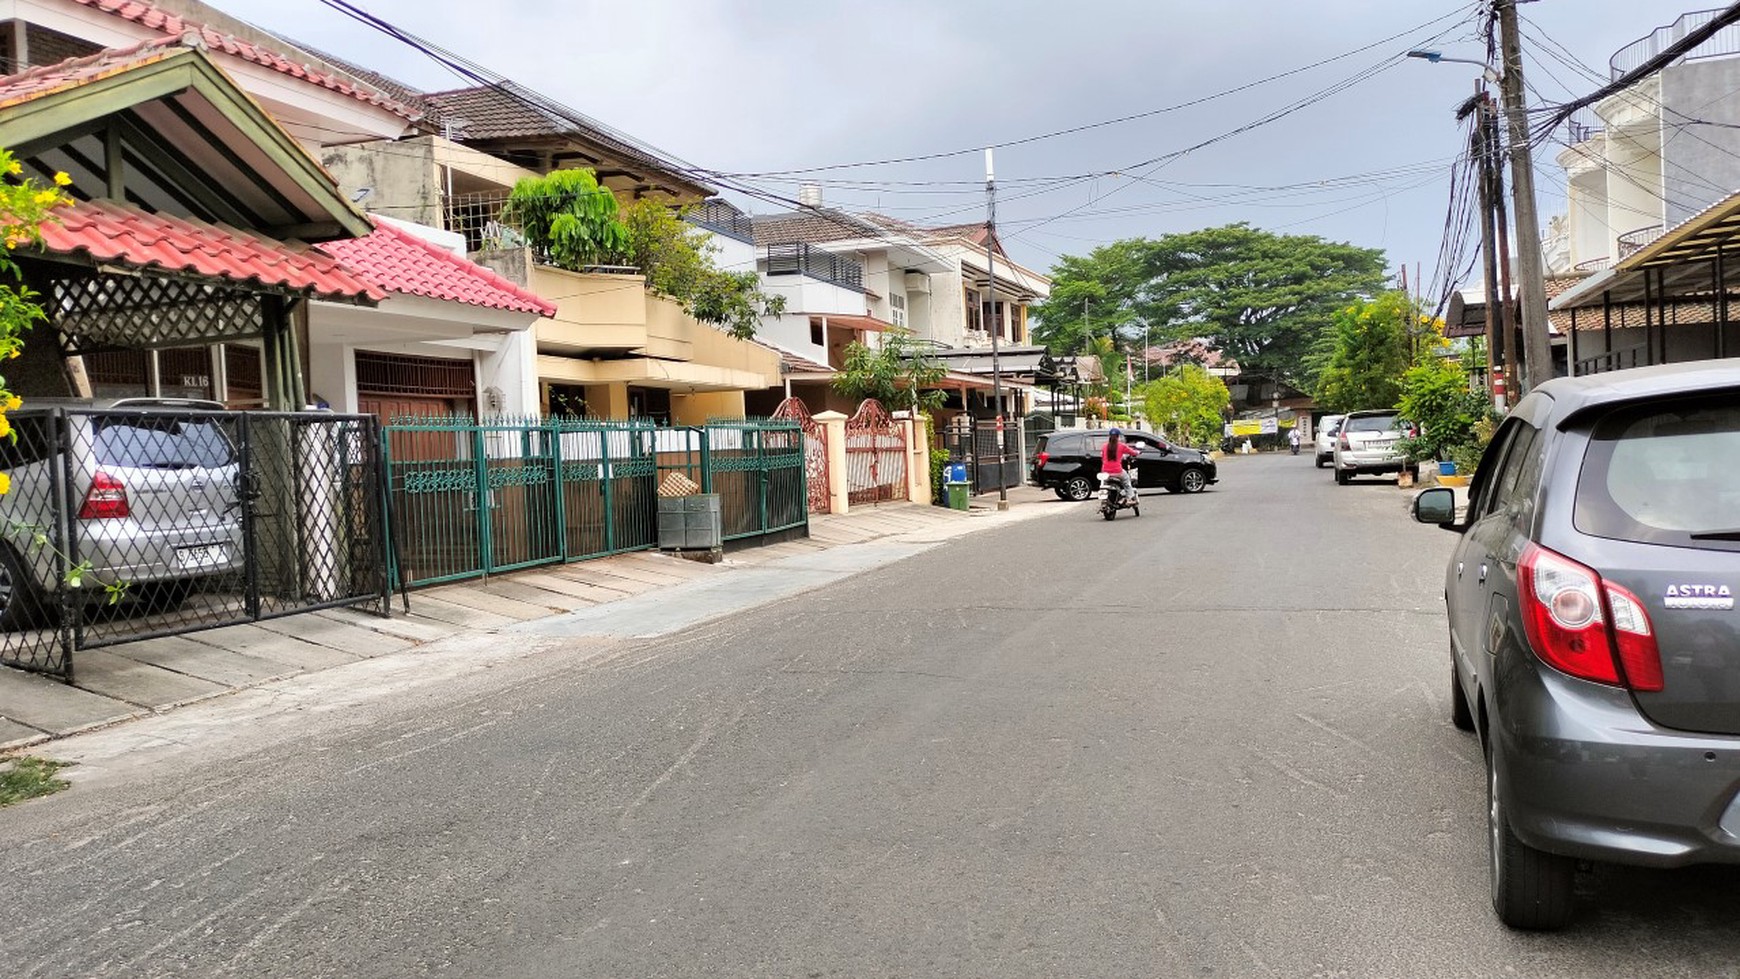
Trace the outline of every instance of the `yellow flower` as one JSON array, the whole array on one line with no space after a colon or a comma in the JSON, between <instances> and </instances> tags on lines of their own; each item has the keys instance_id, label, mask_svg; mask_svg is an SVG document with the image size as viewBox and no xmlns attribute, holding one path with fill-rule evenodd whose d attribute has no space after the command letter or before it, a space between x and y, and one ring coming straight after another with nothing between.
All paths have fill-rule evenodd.
<instances>
[{"instance_id":1,"label":"yellow flower","mask_svg":"<svg viewBox=\"0 0 1740 979\"><path fill-rule=\"evenodd\" d=\"M0 410L10 411L15 410L21 407L23 403L21 398L12 394L8 394L4 401L3 406Z\"/></svg>"},{"instance_id":2,"label":"yellow flower","mask_svg":"<svg viewBox=\"0 0 1740 979\"><path fill-rule=\"evenodd\" d=\"M37 192L34 196L37 203L47 205L51 205L57 202L61 196L57 190L46 189Z\"/></svg>"},{"instance_id":3,"label":"yellow flower","mask_svg":"<svg viewBox=\"0 0 1740 979\"><path fill-rule=\"evenodd\" d=\"M0 496L9 493L10 489L10 477L8 473L0 472Z\"/></svg>"},{"instance_id":4,"label":"yellow flower","mask_svg":"<svg viewBox=\"0 0 1740 979\"><path fill-rule=\"evenodd\" d=\"M9 164L7 169L10 174L14 175L18 175L22 174L23 170L22 164L18 161L14 160Z\"/></svg>"},{"instance_id":5,"label":"yellow flower","mask_svg":"<svg viewBox=\"0 0 1740 979\"><path fill-rule=\"evenodd\" d=\"M7 355L7 359L16 359L22 355L22 349L18 348L13 348Z\"/></svg>"},{"instance_id":6,"label":"yellow flower","mask_svg":"<svg viewBox=\"0 0 1740 979\"><path fill-rule=\"evenodd\" d=\"M57 186L64 187L71 185L72 179L66 172L57 172L54 176L53 180Z\"/></svg>"},{"instance_id":7,"label":"yellow flower","mask_svg":"<svg viewBox=\"0 0 1740 979\"><path fill-rule=\"evenodd\" d=\"M0 438L6 438L12 434L12 428L8 419L4 415L0 415Z\"/></svg>"}]
</instances>

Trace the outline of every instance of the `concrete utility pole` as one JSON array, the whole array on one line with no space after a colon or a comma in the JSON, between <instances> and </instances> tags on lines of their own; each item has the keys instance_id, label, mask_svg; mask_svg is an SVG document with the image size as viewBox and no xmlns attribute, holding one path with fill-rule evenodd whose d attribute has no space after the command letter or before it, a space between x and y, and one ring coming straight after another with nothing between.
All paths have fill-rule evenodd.
<instances>
[{"instance_id":1,"label":"concrete utility pole","mask_svg":"<svg viewBox=\"0 0 1740 979\"><path fill-rule=\"evenodd\" d=\"M985 324L991 328L995 430L998 458L998 509L1003 512L1009 508L1006 470L1008 465L1005 438L1003 392L1000 365L1000 322ZM995 213L995 195L993 150L987 147L985 154L987 209L986 235L987 269L986 305L989 320L996 320L994 293Z\"/></svg>"},{"instance_id":2,"label":"concrete utility pole","mask_svg":"<svg viewBox=\"0 0 1740 979\"><path fill-rule=\"evenodd\" d=\"M1502 67L1499 82L1509 126L1520 307L1524 344L1523 356L1527 387L1531 390L1555 376L1548 327L1548 313L1544 279L1545 265L1540 239L1519 27L1515 0L1493 0L1500 32Z\"/></svg>"}]
</instances>

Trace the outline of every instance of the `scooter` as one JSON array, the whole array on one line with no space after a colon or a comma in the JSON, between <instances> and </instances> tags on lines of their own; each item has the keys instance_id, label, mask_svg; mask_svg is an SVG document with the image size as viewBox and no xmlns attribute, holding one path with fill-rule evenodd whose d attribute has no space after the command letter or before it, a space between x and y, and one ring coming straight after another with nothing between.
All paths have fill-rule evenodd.
<instances>
[{"instance_id":1,"label":"scooter","mask_svg":"<svg viewBox=\"0 0 1740 979\"><path fill-rule=\"evenodd\" d=\"M1127 492L1115 491L1113 483L1118 478L1103 472L1098 475L1100 483L1100 512L1106 521L1115 520L1118 510L1130 508L1135 516L1140 516L1139 501L1133 482Z\"/></svg>"},{"instance_id":2,"label":"scooter","mask_svg":"<svg viewBox=\"0 0 1740 979\"><path fill-rule=\"evenodd\" d=\"M1300 442L1296 440L1291 440L1289 442L1292 455L1297 456L1300 450Z\"/></svg>"}]
</instances>

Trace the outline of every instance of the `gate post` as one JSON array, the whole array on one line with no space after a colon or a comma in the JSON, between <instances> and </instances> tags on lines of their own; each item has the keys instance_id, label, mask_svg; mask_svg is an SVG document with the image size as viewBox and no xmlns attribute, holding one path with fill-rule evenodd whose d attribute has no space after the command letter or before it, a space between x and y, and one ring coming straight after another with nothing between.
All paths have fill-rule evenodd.
<instances>
[{"instance_id":1,"label":"gate post","mask_svg":"<svg viewBox=\"0 0 1740 979\"><path fill-rule=\"evenodd\" d=\"M892 418L901 428L905 458L905 477L908 502L929 501L923 494L928 481L928 458L926 458L922 475L916 461L916 448L919 443L918 435L922 430L922 423L916 420L913 413L909 411L894 412Z\"/></svg>"},{"instance_id":2,"label":"gate post","mask_svg":"<svg viewBox=\"0 0 1740 979\"><path fill-rule=\"evenodd\" d=\"M931 439L929 428L931 419L928 413L916 411L911 414L908 436L909 464L909 500L916 503L929 504L935 500L935 489L930 482L932 474L930 461Z\"/></svg>"},{"instance_id":3,"label":"gate post","mask_svg":"<svg viewBox=\"0 0 1740 979\"><path fill-rule=\"evenodd\" d=\"M849 476L847 470L845 424L848 416L836 411L825 411L813 416L814 420L823 426L826 433L826 443L828 459L828 491L830 498L830 512L834 514L846 514L849 508Z\"/></svg>"}]
</instances>

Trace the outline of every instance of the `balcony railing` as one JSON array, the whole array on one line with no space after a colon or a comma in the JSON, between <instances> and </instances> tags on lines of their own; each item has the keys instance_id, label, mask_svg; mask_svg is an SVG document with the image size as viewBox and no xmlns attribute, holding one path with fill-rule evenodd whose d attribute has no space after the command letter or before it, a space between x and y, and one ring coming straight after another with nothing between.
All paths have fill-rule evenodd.
<instances>
[{"instance_id":1,"label":"balcony railing","mask_svg":"<svg viewBox=\"0 0 1740 979\"><path fill-rule=\"evenodd\" d=\"M1722 10L1713 9L1682 14L1673 24L1657 29L1650 34L1621 48L1610 60L1611 79L1616 80L1643 65L1692 31L1711 22ZM1740 54L1740 25L1731 25L1722 29L1679 60L1683 61Z\"/></svg>"},{"instance_id":2,"label":"balcony railing","mask_svg":"<svg viewBox=\"0 0 1740 979\"><path fill-rule=\"evenodd\" d=\"M1647 365L1650 360L1645 344L1634 345L1585 357L1581 357L1576 360L1574 373L1579 376L1633 368Z\"/></svg>"},{"instance_id":3,"label":"balcony railing","mask_svg":"<svg viewBox=\"0 0 1740 979\"><path fill-rule=\"evenodd\" d=\"M1617 237L1617 250L1619 259L1622 260L1642 249L1665 234L1664 225L1657 224L1623 233Z\"/></svg>"},{"instance_id":4,"label":"balcony railing","mask_svg":"<svg viewBox=\"0 0 1740 979\"><path fill-rule=\"evenodd\" d=\"M1605 270L1611 266L1611 259L1607 255L1577 263L1573 267L1575 271L1584 272L1595 272Z\"/></svg>"},{"instance_id":5,"label":"balcony railing","mask_svg":"<svg viewBox=\"0 0 1740 979\"><path fill-rule=\"evenodd\" d=\"M854 259L805 244L767 245L767 272L768 276L803 275L860 292L864 291L862 264Z\"/></svg>"},{"instance_id":6,"label":"balcony railing","mask_svg":"<svg viewBox=\"0 0 1740 979\"><path fill-rule=\"evenodd\" d=\"M702 202L685 215L688 221L700 227L745 243L754 244L754 232L752 219L725 202L715 199Z\"/></svg>"}]
</instances>

